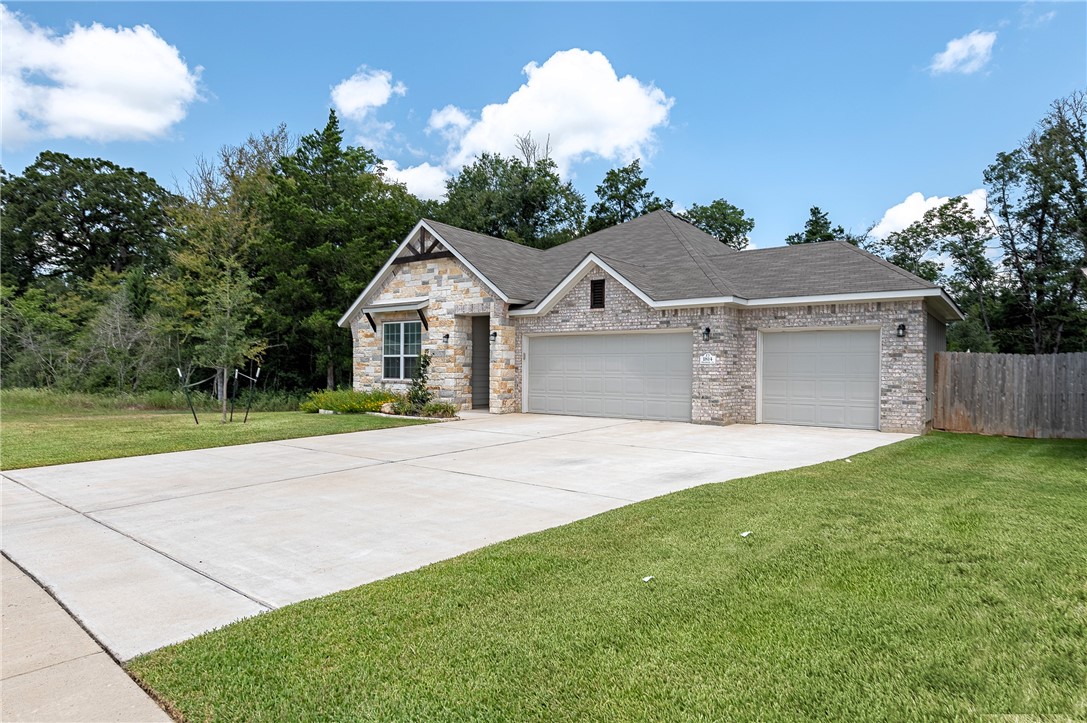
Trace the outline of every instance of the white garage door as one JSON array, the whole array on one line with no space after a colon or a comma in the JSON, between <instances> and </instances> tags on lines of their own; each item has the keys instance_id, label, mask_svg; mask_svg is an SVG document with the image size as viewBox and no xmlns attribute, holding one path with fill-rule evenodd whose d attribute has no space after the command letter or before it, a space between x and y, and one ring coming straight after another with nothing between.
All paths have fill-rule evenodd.
<instances>
[{"instance_id":1,"label":"white garage door","mask_svg":"<svg viewBox=\"0 0 1087 723\"><path fill-rule=\"evenodd\" d=\"M534 337L529 339L526 372L527 412L659 420L689 421L691 417L692 363L692 332L682 333L614 334Z\"/></svg>"},{"instance_id":2,"label":"white garage door","mask_svg":"<svg viewBox=\"0 0 1087 723\"><path fill-rule=\"evenodd\" d=\"M879 330L835 330L767 333L762 334L761 375L762 421L770 423L877 429L879 421Z\"/></svg>"}]
</instances>

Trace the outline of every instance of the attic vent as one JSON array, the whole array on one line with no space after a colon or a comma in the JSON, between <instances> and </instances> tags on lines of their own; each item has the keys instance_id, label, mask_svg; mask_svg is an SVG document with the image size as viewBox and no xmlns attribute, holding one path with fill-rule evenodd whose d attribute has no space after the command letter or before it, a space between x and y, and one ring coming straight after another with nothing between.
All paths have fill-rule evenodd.
<instances>
[{"instance_id":1,"label":"attic vent","mask_svg":"<svg viewBox=\"0 0 1087 723\"><path fill-rule=\"evenodd\" d=\"M601 309L605 308L605 279L595 279L590 281L590 309Z\"/></svg>"}]
</instances>

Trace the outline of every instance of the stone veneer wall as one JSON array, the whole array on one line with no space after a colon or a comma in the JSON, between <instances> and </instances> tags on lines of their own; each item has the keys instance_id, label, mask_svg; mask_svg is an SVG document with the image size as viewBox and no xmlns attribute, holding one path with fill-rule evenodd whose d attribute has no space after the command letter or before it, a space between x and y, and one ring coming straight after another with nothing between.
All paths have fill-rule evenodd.
<instances>
[{"instance_id":1,"label":"stone veneer wall","mask_svg":"<svg viewBox=\"0 0 1087 723\"><path fill-rule=\"evenodd\" d=\"M491 331L498 331L498 339L491 345L490 394L492 412L516 411L513 405L516 374L513 364L513 330L505 303L491 295L483 283L456 260L449 258L400 264L367 303L389 302L414 297L429 297L430 303L424 310L430 329L423 329L423 348L431 353L430 384L439 400L452 403L461 409L471 408L472 316L485 315L490 317ZM382 376L382 322L419 320L416 311L374 314L378 329L375 333L362 313L352 319L354 388L361 391L383 386L401 392L407 390L410 380L385 380ZM445 333L451 335L448 344L442 341Z\"/></svg>"}]
</instances>

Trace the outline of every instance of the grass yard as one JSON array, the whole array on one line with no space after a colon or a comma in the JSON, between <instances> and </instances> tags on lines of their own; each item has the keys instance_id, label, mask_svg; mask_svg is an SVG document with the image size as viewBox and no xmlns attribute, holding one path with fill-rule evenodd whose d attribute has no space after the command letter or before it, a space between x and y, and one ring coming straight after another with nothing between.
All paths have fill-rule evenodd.
<instances>
[{"instance_id":1,"label":"grass yard","mask_svg":"<svg viewBox=\"0 0 1087 723\"><path fill-rule=\"evenodd\" d=\"M366 415L321 415L296 412L252 412L246 425L241 423L245 409L235 411L234 424L220 424L221 415L214 412L198 411L201 422L197 427L189 411L143 411L78 405L83 399L77 394L76 404L65 406L63 397L53 398L44 394L29 394L19 389L17 393L0 392L0 469L11 469L231 445L400 426L423 422Z\"/></svg>"},{"instance_id":2,"label":"grass yard","mask_svg":"<svg viewBox=\"0 0 1087 723\"><path fill-rule=\"evenodd\" d=\"M1087 442L1020 440L935 433L840 462L692 489L500 544L407 574L262 615L134 660L129 669L191 721L314 720L901 720L1034 716L1054 720L1087 719Z\"/></svg>"}]
</instances>

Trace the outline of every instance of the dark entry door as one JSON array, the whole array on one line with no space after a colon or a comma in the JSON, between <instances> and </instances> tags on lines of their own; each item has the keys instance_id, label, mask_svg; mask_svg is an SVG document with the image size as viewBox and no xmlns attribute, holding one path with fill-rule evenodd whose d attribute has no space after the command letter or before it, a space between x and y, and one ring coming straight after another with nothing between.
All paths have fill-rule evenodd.
<instances>
[{"instance_id":1,"label":"dark entry door","mask_svg":"<svg viewBox=\"0 0 1087 723\"><path fill-rule=\"evenodd\" d=\"M472 404L473 408L489 409L489 366L490 362L489 317L485 316L472 317L472 361L471 368Z\"/></svg>"}]
</instances>

